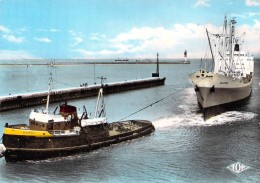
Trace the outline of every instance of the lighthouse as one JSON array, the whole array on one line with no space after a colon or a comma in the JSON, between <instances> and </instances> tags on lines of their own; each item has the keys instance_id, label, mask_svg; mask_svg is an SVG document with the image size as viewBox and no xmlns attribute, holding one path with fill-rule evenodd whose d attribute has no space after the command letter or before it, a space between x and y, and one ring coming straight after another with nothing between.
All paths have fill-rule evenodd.
<instances>
[{"instance_id":1,"label":"lighthouse","mask_svg":"<svg viewBox=\"0 0 260 183\"><path fill-rule=\"evenodd\" d=\"M187 51L185 49L184 54L184 62L187 62Z\"/></svg>"}]
</instances>

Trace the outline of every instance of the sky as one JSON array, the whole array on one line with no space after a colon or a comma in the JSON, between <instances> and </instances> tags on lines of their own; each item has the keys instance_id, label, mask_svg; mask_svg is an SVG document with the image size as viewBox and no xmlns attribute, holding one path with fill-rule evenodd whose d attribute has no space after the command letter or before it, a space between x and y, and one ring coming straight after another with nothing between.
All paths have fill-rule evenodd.
<instances>
[{"instance_id":1,"label":"sky","mask_svg":"<svg viewBox=\"0 0 260 183\"><path fill-rule=\"evenodd\" d=\"M225 14L228 20L235 17L237 22L236 32L238 36L246 32L243 49L256 57L260 57L260 0L149 0L40 0L0 0L0 59L79 59L128 58L156 58L157 51L162 58L182 58L184 50L188 50L188 57L193 58L200 58L204 56L207 45L206 28L209 32L216 33L222 29Z\"/></svg>"}]
</instances>

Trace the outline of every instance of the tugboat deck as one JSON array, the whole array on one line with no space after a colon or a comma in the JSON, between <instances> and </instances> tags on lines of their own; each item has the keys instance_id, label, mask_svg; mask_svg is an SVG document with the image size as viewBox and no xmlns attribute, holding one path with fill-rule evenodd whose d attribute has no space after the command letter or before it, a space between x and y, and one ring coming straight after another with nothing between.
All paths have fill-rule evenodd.
<instances>
[{"instance_id":1,"label":"tugboat deck","mask_svg":"<svg viewBox=\"0 0 260 183\"><path fill-rule=\"evenodd\" d=\"M110 125L109 132L109 136L114 136L119 135L125 132L128 132L137 130L143 127L139 125L134 123L135 122L130 121L128 122L123 122L125 123L117 122L115 123Z\"/></svg>"}]
</instances>

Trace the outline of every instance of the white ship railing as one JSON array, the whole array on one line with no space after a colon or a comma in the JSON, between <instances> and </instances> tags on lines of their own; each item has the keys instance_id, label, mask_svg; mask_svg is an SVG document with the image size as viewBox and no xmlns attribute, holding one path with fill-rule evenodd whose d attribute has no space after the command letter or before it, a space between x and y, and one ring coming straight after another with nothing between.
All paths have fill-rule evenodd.
<instances>
[{"instance_id":1,"label":"white ship railing","mask_svg":"<svg viewBox=\"0 0 260 183\"><path fill-rule=\"evenodd\" d=\"M66 136L75 135L79 135L80 129L80 127L74 127L74 129L66 130L54 130L48 131L55 136Z\"/></svg>"}]
</instances>

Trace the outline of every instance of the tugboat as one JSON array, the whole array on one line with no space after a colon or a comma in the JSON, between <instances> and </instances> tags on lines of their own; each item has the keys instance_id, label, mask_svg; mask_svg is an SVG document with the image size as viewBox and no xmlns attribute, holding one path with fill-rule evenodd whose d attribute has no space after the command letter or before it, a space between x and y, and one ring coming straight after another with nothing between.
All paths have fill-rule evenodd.
<instances>
[{"instance_id":1,"label":"tugboat","mask_svg":"<svg viewBox=\"0 0 260 183\"><path fill-rule=\"evenodd\" d=\"M11 162L31 160L40 160L71 155L84 152L89 151L114 144L151 134L155 129L151 122L146 120L132 120L109 123L107 121L103 96L103 90L101 86L99 93L94 118L89 118L86 109L83 114L78 117L76 106L67 105L66 103L60 106L59 114L49 114L48 109L50 93L50 88L47 99L46 110L33 110L30 115L29 120L29 126L25 124L10 125L6 124L4 129L4 133L2 138L4 153L4 155L6 162Z\"/></svg>"}]
</instances>

